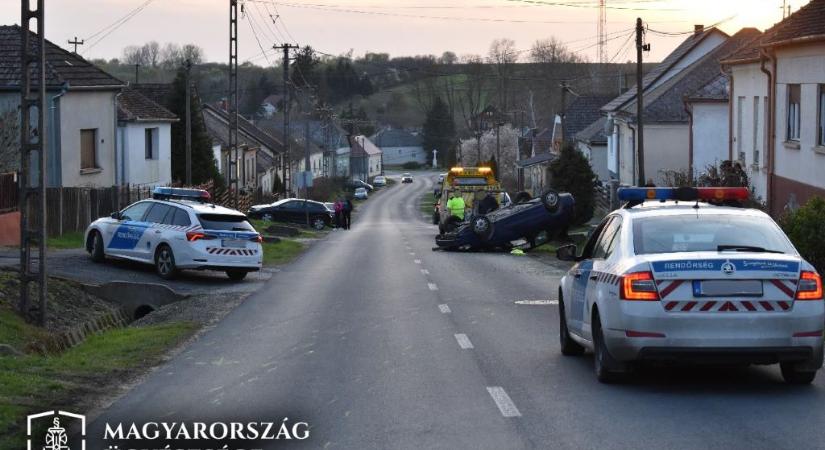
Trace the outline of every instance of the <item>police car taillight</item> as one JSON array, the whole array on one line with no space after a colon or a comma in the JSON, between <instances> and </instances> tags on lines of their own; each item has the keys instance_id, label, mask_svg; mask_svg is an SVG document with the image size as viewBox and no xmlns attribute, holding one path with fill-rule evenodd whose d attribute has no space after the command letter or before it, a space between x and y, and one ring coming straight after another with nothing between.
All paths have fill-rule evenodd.
<instances>
[{"instance_id":1,"label":"police car taillight","mask_svg":"<svg viewBox=\"0 0 825 450\"><path fill-rule=\"evenodd\" d=\"M815 272L807 271L802 271L800 277L796 297L797 300L823 300L823 288L821 276Z\"/></svg>"},{"instance_id":2,"label":"police car taillight","mask_svg":"<svg viewBox=\"0 0 825 450\"><path fill-rule=\"evenodd\" d=\"M659 301L659 296L655 281L651 272L635 272L622 276L620 286L620 297L622 300L643 301Z\"/></svg>"},{"instance_id":3,"label":"police car taillight","mask_svg":"<svg viewBox=\"0 0 825 450\"><path fill-rule=\"evenodd\" d=\"M215 237L198 231L190 231L186 233L187 241L192 242L199 240L210 240L215 239Z\"/></svg>"},{"instance_id":4,"label":"police car taillight","mask_svg":"<svg viewBox=\"0 0 825 450\"><path fill-rule=\"evenodd\" d=\"M263 238L260 234L249 239L251 241L259 243L263 243Z\"/></svg>"}]
</instances>

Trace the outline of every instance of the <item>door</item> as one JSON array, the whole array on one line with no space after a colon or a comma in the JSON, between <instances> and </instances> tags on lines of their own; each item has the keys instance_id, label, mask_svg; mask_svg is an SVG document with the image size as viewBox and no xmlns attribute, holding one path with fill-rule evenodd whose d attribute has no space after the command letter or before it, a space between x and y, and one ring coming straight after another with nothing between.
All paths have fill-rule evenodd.
<instances>
[{"instance_id":1,"label":"door","mask_svg":"<svg viewBox=\"0 0 825 450\"><path fill-rule=\"evenodd\" d=\"M592 264L591 270L587 275L587 279L584 291L582 310L582 336L592 341L591 324L591 316L592 306L597 303L601 296L607 295L608 284L599 282L599 278L603 273L613 273L611 258L619 240L622 220L620 216L614 216L606 225L594 247L591 259Z\"/></svg>"},{"instance_id":2,"label":"door","mask_svg":"<svg viewBox=\"0 0 825 450\"><path fill-rule=\"evenodd\" d=\"M102 230L103 234L104 242L106 242L106 253L114 256L131 257L135 257L135 250L140 240L143 236L149 225L142 221L146 213L154 203L150 201L136 203L121 211L119 220L113 221Z\"/></svg>"},{"instance_id":3,"label":"door","mask_svg":"<svg viewBox=\"0 0 825 450\"><path fill-rule=\"evenodd\" d=\"M143 260L153 262L154 256L154 251L157 245L161 241L165 229L161 225L165 222L167 215L174 214L173 208L167 205L159 203L155 203L145 216L144 220L149 228L144 234L135 250L136 254L135 256Z\"/></svg>"},{"instance_id":4,"label":"door","mask_svg":"<svg viewBox=\"0 0 825 450\"><path fill-rule=\"evenodd\" d=\"M568 315L568 325L571 332L580 336L584 336L583 329L585 318L587 292L591 274L594 266L594 257L601 242L603 236L613 220L614 216L608 216L593 233L584 248L579 262L571 271L573 276L572 289L572 299Z\"/></svg>"}]
</instances>

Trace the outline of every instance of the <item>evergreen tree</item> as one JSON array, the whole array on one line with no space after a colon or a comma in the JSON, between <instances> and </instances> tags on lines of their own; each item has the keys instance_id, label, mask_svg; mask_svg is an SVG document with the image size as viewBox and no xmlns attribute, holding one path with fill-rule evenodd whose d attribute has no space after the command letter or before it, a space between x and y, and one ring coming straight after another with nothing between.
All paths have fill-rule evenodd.
<instances>
[{"instance_id":1,"label":"evergreen tree","mask_svg":"<svg viewBox=\"0 0 825 450\"><path fill-rule=\"evenodd\" d=\"M573 219L573 225L580 225L589 221L593 216L595 206L594 191L594 183L595 175L586 157L571 144L565 144L562 149L557 159L550 164L549 170L551 178L550 183L551 187L560 192L567 192L573 195L576 204Z\"/></svg>"},{"instance_id":2,"label":"evergreen tree","mask_svg":"<svg viewBox=\"0 0 825 450\"><path fill-rule=\"evenodd\" d=\"M212 150L212 142L206 130L199 102L192 90L193 94L190 99L192 138L192 184L201 184L213 179L217 186L223 186L223 180L218 171ZM185 71L180 69L173 83L172 93L166 106L169 110L178 116L180 120L172 124L171 137L171 153L172 181L181 182L185 180L186 143L185 108L186 103L185 82Z\"/></svg>"},{"instance_id":3,"label":"evergreen tree","mask_svg":"<svg viewBox=\"0 0 825 450\"><path fill-rule=\"evenodd\" d=\"M454 122L447 105L439 95L434 100L431 108L427 113L425 122L423 126L422 137L425 153L429 155L434 149L438 151L438 158L441 165L448 167L452 166L456 164L456 131Z\"/></svg>"}]
</instances>

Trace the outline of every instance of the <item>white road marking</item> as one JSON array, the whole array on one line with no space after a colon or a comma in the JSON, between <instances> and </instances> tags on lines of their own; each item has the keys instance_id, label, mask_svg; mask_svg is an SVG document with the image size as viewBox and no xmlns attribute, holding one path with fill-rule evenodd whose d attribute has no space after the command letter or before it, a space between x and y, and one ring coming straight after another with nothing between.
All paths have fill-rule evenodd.
<instances>
[{"instance_id":1,"label":"white road marking","mask_svg":"<svg viewBox=\"0 0 825 450\"><path fill-rule=\"evenodd\" d=\"M416 264L421 264L421 260L419 259L415 259L414 262Z\"/></svg>"},{"instance_id":2,"label":"white road marking","mask_svg":"<svg viewBox=\"0 0 825 450\"><path fill-rule=\"evenodd\" d=\"M446 314L451 313L451 311L450 307L446 304L440 304L438 306L441 313Z\"/></svg>"},{"instance_id":3,"label":"white road marking","mask_svg":"<svg viewBox=\"0 0 825 450\"><path fill-rule=\"evenodd\" d=\"M438 289L437 285L433 283L428 283L428 286L431 291L437 291Z\"/></svg>"},{"instance_id":4,"label":"white road marking","mask_svg":"<svg viewBox=\"0 0 825 450\"><path fill-rule=\"evenodd\" d=\"M426 269L421 269L421 273L424 275L429 275L429 271Z\"/></svg>"},{"instance_id":5,"label":"white road marking","mask_svg":"<svg viewBox=\"0 0 825 450\"><path fill-rule=\"evenodd\" d=\"M537 306L541 306L558 305L558 300L522 300L520 301L516 301L515 304L520 305Z\"/></svg>"},{"instance_id":6,"label":"white road marking","mask_svg":"<svg viewBox=\"0 0 825 450\"><path fill-rule=\"evenodd\" d=\"M470 340L469 339L466 334L456 334L454 335L461 349L473 349L474 347Z\"/></svg>"},{"instance_id":7,"label":"white road marking","mask_svg":"<svg viewBox=\"0 0 825 450\"><path fill-rule=\"evenodd\" d=\"M521 414L509 396L503 388L495 386L497 387L487 387L487 390L495 402L501 413L505 417L521 417Z\"/></svg>"}]
</instances>

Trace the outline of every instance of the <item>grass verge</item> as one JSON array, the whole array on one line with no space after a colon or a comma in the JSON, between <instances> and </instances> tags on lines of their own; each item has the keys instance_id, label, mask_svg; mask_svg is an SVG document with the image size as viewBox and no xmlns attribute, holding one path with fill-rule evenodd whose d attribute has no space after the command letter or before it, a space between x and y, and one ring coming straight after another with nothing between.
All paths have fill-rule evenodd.
<instances>
[{"instance_id":1,"label":"grass verge","mask_svg":"<svg viewBox=\"0 0 825 450\"><path fill-rule=\"evenodd\" d=\"M47 240L47 248L52 249L74 249L83 247L84 233L82 232L70 232L58 237L52 237Z\"/></svg>"},{"instance_id":2,"label":"grass verge","mask_svg":"<svg viewBox=\"0 0 825 450\"><path fill-rule=\"evenodd\" d=\"M270 266L288 263L299 255L303 251L304 247L302 243L290 240L283 239L275 243L262 243L264 255L263 262L264 266Z\"/></svg>"},{"instance_id":3,"label":"grass verge","mask_svg":"<svg viewBox=\"0 0 825 450\"><path fill-rule=\"evenodd\" d=\"M429 193L424 194L421 199L419 204L421 213L427 217L431 217L433 213L433 209L436 202L436 198L432 192L427 192Z\"/></svg>"}]
</instances>

